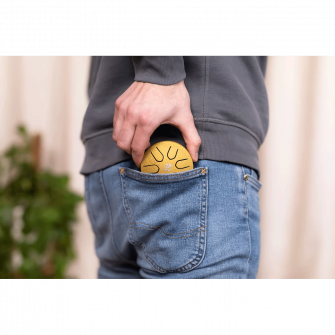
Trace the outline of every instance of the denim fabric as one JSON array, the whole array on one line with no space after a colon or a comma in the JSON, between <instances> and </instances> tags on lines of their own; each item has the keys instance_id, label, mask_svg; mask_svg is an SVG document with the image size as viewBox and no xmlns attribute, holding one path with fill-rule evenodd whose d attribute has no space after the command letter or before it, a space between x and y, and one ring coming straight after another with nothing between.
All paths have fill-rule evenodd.
<instances>
[{"instance_id":1,"label":"denim fabric","mask_svg":"<svg viewBox=\"0 0 335 335\"><path fill-rule=\"evenodd\" d=\"M147 174L139 172L132 160L123 162L86 176L85 187L87 206L95 237L96 253L100 260L98 278L255 278L257 274L260 250L260 231L259 226L260 216L258 192L261 186L255 171L249 168L227 163L205 160L201 160L194 164L194 170L172 174Z\"/></svg>"}]
</instances>

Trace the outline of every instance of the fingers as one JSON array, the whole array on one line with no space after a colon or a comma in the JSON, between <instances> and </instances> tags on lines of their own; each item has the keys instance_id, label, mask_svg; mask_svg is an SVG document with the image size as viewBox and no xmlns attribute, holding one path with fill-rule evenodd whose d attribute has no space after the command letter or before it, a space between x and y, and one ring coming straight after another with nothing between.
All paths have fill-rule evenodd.
<instances>
[{"instance_id":1,"label":"fingers","mask_svg":"<svg viewBox=\"0 0 335 335\"><path fill-rule=\"evenodd\" d=\"M138 101L133 100L131 104L126 105L127 102L123 102L119 107L118 116L115 126L114 131L113 138L116 139L118 147L125 151L129 154L133 154L133 145L135 149L134 158L135 156L135 162L139 162L138 165L139 166L143 156L145 150L148 146L152 133L154 129L150 132L149 124L151 126L151 121L150 113L141 111L143 110L137 106L139 106ZM133 140L135 133L136 128L138 135L136 138L139 140ZM142 131L145 137L146 135L146 140L142 141Z\"/></svg>"},{"instance_id":2,"label":"fingers","mask_svg":"<svg viewBox=\"0 0 335 335\"><path fill-rule=\"evenodd\" d=\"M145 150L149 147L150 147L150 138L152 134L155 129L150 127L137 126L136 129L131 147L132 153L132 157L136 165L137 165L139 168L142 161L144 154Z\"/></svg>"},{"instance_id":3,"label":"fingers","mask_svg":"<svg viewBox=\"0 0 335 335\"><path fill-rule=\"evenodd\" d=\"M135 131L135 127L136 128L134 124L128 122L124 122L124 125L118 137L117 144L117 146L121 149L125 151L129 154L132 154L132 150L131 146L133 139Z\"/></svg>"},{"instance_id":4,"label":"fingers","mask_svg":"<svg viewBox=\"0 0 335 335\"><path fill-rule=\"evenodd\" d=\"M115 107L113 122L113 140L117 142L121 130L127 113L127 107L128 109L127 103L124 96L126 94L124 94L121 96L116 100Z\"/></svg>"},{"instance_id":5,"label":"fingers","mask_svg":"<svg viewBox=\"0 0 335 335\"><path fill-rule=\"evenodd\" d=\"M198 156L199 148L201 144L201 139L195 126L194 121L192 114L190 114L191 117L186 120L182 120L179 124L177 122L176 125L182 133L187 149L189 152L194 162L198 162Z\"/></svg>"},{"instance_id":6,"label":"fingers","mask_svg":"<svg viewBox=\"0 0 335 335\"><path fill-rule=\"evenodd\" d=\"M135 85L133 84L116 100L114 113L113 124L113 138L117 143L120 132L123 127L123 124L127 115L127 111L130 104L131 99L128 98L130 98L132 94L136 94L136 92L140 90L141 86L142 85Z\"/></svg>"},{"instance_id":7,"label":"fingers","mask_svg":"<svg viewBox=\"0 0 335 335\"><path fill-rule=\"evenodd\" d=\"M145 83L135 82L128 88L129 89L116 100L113 124L113 138L117 143L118 147L131 154L135 163L139 167L143 158L145 150L150 146L150 138L155 129L161 124L166 123L171 124L179 128L184 138L188 150L194 162L198 161L198 153L201 142L200 137L196 129L190 107L189 95L185 87L178 85L166 88L162 86Z\"/></svg>"},{"instance_id":8,"label":"fingers","mask_svg":"<svg viewBox=\"0 0 335 335\"><path fill-rule=\"evenodd\" d=\"M122 116L119 110L118 113L119 115L118 115L113 124L114 125L113 132L113 140L117 142L118 141L121 130L122 130L125 119L125 112L122 113Z\"/></svg>"},{"instance_id":9,"label":"fingers","mask_svg":"<svg viewBox=\"0 0 335 335\"><path fill-rule=\"evenodd\" d=\"M117 122L119 115L119 109L120 103L117 101L115 105L115 108L113 120L113 140L116 141L117 141L117 138L115 132L115 126Z\"/></svg>"}]
</instances>

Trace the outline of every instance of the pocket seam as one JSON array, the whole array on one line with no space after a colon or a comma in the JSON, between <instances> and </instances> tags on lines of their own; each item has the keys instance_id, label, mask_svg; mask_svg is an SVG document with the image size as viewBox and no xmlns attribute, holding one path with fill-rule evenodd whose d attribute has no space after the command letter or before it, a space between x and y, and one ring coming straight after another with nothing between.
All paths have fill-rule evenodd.
<instances>
[{"instance_id":1,"label":"pocket seam","mask_svg":"<svg viewBox=\"0 0 335 335\"><path fill-rule=\"evenodd\" d=\"M146 251L145 245L139 242L135 241L131 239L130 234L128 234L128 239L131 244L139 246L143 248L144 254L147 260L153 267L157 271L161 273L165 273L186 272L191 270L198 266L202 261L205 255L206 248L207 216L208 187L208 178L207 167L205 173L201 173L201 168L198 168L196 172L192 171L194 175L191 174L191 177L195 178L200 176L201 177L201 200L200 207L201 205L199 222L200 226L199 229L206 228L199 232L199 245L198 250L195 256L189 261L185 264L175 269L171 270L164 269L160 266L150 257ZM121 178L122 182L123 194L123 201L127 216L130 229L132 222L131 217L131 213L128 201L126 198L126 184L125 177L132 178L126 173L120 173ZM180 178L176 180L184 180L187 178Z\"/></svg>"},{"instance_id":2,"label":"pocket seam","mask_svg":"<svg viewBox=\"0 0 335 335\"><path fill-rule=\"evenodd\" d=\"M153 226L148 224L142 223L129 223L132 225L144 225L152 228L152 230L158 230L160 228L163 230L166 235L184 235L188 233L192 232L196 230L198 230L202 228L204 228L207 226L197 228L186 232L177 234L173 234L166 232L164 228L160 226ZM136 227L131 227L134 228L138 228Z\"/></svg>"},{"instance_id":3,"label":"pocket seam","mask_svg":"<svg viewBox=\"0 0 335 335\"><path fill-rule=\"evenodd\" d=\"M199 230L199 231L191 235L189 235L185 237L171 237L167 236L161 232L161 231L161 229L152 229L140 227L130 227L130 229L136 229L149 230L156 230L160 231L163 236L167 238L174 239L180 239L185 238L185 239L198 234L202 232L205 232L206 230L205 225L204 227L200 227L195 230ZM178 235L187 234L187 231L186 233L176 234L172 234L174 235ZM205 228L204 230L200 230L203 228Z\"/></svg>"},{"instance_id":4,"label":"pocket seam","mask_svg":"<svg viewBox=\"0 0 335 335\"><path fill-rule=\"evenodd\" d=\"M132 179L145 182L152 183L165 183L184 180L191 179L207 174L207 168L203 168L201 167L188 171L171 174L165 175L159 175L153 174L155 175L144 173L127 168L120 168L120 176L124 175Z\"/></svg>"}]
</instances>

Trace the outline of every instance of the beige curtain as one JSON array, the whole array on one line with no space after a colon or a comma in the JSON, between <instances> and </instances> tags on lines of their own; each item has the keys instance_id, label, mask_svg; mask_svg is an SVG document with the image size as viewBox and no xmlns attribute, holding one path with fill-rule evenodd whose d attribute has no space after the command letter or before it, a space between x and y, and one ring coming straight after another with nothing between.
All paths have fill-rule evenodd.
<instances>
[{"instance_id":1,"label":"beige curtain","mask_svg":"<svg viewBox=\"0 0 335 335\"><path fill-rule=\"evenodd\" d=\"M262 230L262 244L261 261L259 278L335 278L335 107L335 57L270 57L266 80L270 105L270 126L268 136L260 151L263 189L261 190Z\"/></svg>"},{"instance_id":2,"label":"beige curtain","mask_svg":"<svg viewBox=\"0 0 335 335\"><path fill-rule=\"evenodd\" d=\"M262 173L261 180L263 187L261 191L262 229L262 246L259 278L335 278L335 93L335 57L270 57L266 79L270 104L270 128L265 142L260 151L260 158ZM83 159L84 149L79 139L82 119L87 105L86 91L89 65L89 57L0 57L0 152L15 139L14 130L16 125L21 122L25 123L31 131L41 133L43 137L43 148L42 163L44 167L51 168L58 172L67 172L71 177L71 185L74 190L83 193L83 177L78 173ZM81 278L95 278L98 263L94 253L93 237L85 209L82 205L79 209L80 219L75 228L75 244L77 252L77 258L69 268L69 274Z\"/></svg>"},{"instance_id":3,"label":"beige curtain","mask_svg":"<svg viewBox=\"0 0 335 335\"><path fill-rule=\"evenodd\" d=\"M0 152L15 139L15 128L18 123L24 123L31 132L42 133L42 165L59 173L66 172L71 176L71 185L74 190L83 194L84 190L84 179L79 173L84 154L84 149L80 141L80 133L82 120L87 104L87 88L89 64L89 57L0 57ZM75 227L75 246L77 258L69 268L69 275L79 278L95 278L98 264L94 251L94 242L84 203L79 209L79 221Z\"/></svg>"}]
</instances>

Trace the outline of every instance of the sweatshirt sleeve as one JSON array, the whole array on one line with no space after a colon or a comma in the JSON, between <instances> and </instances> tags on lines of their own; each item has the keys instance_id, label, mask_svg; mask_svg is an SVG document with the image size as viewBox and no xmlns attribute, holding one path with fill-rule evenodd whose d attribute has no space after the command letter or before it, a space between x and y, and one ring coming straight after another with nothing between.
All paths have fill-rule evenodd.
<instances>
[{"instance_id":1,"label":"sweatshirt sleeve","mask_svg":"<svg viewBox=\"0 0 335 335\"><path fill-rule=\"evenodd\" d=\"M133 62L135 74L135 81L147 82L160 85L171 85L179 82L185 79L186 75L184 64L183 56L136 56L131 58L133 58Z\"/></svg>"}]
</instances>

